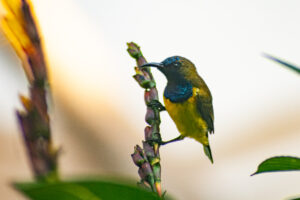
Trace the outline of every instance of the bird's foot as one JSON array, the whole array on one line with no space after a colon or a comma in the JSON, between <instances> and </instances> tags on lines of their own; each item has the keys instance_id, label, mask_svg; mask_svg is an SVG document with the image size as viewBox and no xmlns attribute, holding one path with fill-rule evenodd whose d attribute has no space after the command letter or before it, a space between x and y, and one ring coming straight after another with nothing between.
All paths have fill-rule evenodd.
<instances>
[{"instance_id":1,"label":"bird's foot","mask_svg":"<svg viewBox=\"0 0 300 200\"><path fill-rule=\"evenodd\" d=\"M157 109L161 112L161 111L165 111L166 109L159 101L155 100L151 101L148 105L150 107Z\"/></svg>"}]
</instances>

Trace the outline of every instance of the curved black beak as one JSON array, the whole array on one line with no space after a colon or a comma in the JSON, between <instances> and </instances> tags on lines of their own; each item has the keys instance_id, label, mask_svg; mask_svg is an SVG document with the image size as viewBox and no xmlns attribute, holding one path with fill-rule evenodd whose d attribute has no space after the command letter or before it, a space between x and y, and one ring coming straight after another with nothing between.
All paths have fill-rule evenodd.
<instances>
[{"instance_id":1,"label":"curved black beak","mask_svg":"<svg viewBox=\"0 0 300 200\"><path fill-rule=\"evenodd\" d=\"M159 69L163 68L165 66L161 63L157 63L153 62L151 63L147 63L139 67L142 67L140 68L151 67L155 67Z\"/></svg>"}]
</instances>

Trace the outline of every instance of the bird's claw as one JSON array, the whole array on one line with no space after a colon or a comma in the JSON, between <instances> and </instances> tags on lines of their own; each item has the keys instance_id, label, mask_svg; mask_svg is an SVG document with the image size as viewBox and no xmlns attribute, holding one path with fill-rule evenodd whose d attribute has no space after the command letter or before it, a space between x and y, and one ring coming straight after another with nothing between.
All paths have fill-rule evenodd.
<instances>
[{"instance_id":1,"label":"bird's claw","mask_svg":"<svg viewBox=\"0 0 300 200\"><path fill-rule=\"evenodd\" d=\"M155 100L151 101L148 105L148 106L159 110L160 111L165 111L166 109L159 101Z\"/></svg>"}]
</instances>

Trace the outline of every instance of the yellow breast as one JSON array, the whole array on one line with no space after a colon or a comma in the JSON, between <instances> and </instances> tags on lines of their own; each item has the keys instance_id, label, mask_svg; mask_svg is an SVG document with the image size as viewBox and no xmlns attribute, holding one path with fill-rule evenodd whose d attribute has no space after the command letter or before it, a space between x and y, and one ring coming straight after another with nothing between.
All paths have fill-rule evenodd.
<instances>
[{"instance_id":1,"label":"yellow breast","mask_svg":"<svg viewBox=\"0 0 300 200\"><path fill-rule=\"evenodd\" d=\"M175 123L181 135L193 138L198 141L202 143L204 145L208 145L207 129L207 125L206 123L202 118L200 114L197 109L196 100L195 96L199 95L199 92L202 92L197 88L193 88L193 95L187 100L183 102L179 102L175 103L164 97L164 101L166 109L171 117Z\"/></svg>"}]
</instances>

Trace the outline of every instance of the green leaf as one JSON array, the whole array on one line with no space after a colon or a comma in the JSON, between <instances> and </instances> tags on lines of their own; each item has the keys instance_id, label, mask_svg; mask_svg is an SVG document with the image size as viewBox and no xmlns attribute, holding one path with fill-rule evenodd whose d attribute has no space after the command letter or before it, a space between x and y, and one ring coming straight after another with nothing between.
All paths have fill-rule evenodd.
<instances>
[{"instance_id":1,"label":"green leaf","mask_svg":"<svg viewBox=\"0 0 300 200\"><path fill-rule=\"evenodd\" d=\"M85 181L80 181L49 183L18 183L14 184L15 188L23 193L28 197L33 200L120 200L118 199L127 200L139 199L152 200L159 200L160 198L155 194L130 184L117 183L108 181L92 180L87 180Z\"/></svg>"},{"instance_id":2,"label":"green leaf","mask_svg":"<svg viewBox=\"0 0 300 200\"><path fill-rule=\"evenodd\" d=\"M287 156L279 156L277 157L273 157L266 160L261 163L258 167L257 171L253 174L250 176L254 175L267 172L272 172L287 171L300 170L300 158Z\"/></svg>"},{"instance_id":3,"label":"green leaf","mask_svg":"<svg viewBox=\"0 0 300 200\"><path fill-rule=\"evenodd\" d=\"M267 54L263 54L265 57L270 59L285 66L294 71L298 73L300 73L300 68L296 66L291 64L279 59Z\"/></svg>"}]
</instances>

